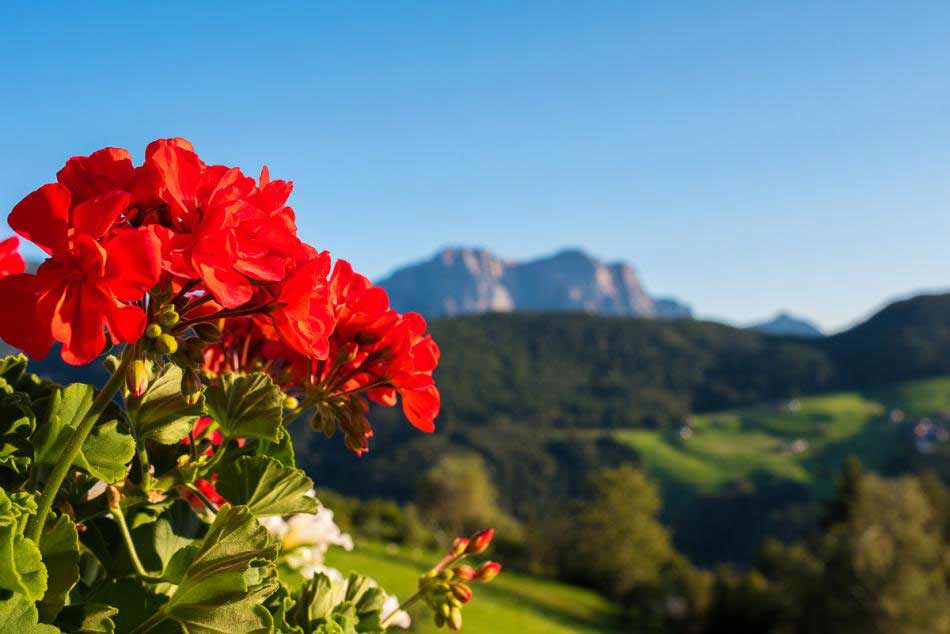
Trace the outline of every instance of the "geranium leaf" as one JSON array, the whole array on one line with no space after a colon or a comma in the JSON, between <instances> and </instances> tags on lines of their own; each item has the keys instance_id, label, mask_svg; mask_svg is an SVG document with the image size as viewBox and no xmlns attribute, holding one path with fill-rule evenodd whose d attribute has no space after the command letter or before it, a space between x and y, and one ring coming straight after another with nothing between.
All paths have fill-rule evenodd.
<instances>
[{"instance_id":1,"label":"geranium leaf","mask_svg":"<svg viewBox=\"0 0 950 634\"><path fill-rule=\"evenodd\" d=\"M5 467L19 474L25 473L31 464L33 452L30 437L35 429L35 416L30 405L30 401L26 394L0 391L0 466Z\"/></svg>"},{"instance_id":2,"label":"geranium leaf","mask_svg":"<svg viewBox=\"0 0 950 634\"><path fill-rule=\"evenodd\" d=\"M48 585L47 590L38 606L42 619L47 622L53 621L65 604L67 595L79 578L79 542L76 526L68 516L60 515L56 520L48 523L44 532L40 549L43 561L48 571Z\"/></svg>"},{"instance_id":3,"label":"geranium leaf","mask_svg":"<svg viewBox=\"0 0 950 634\"><path fill-rule=\"evenodd\" d=\"M26 494L14 494L11 498L4 490L0 488L0 588L25 595L30 601L36 601L42 598L47 588L47 571L36 543L20 534L20 527L29 515L36 512L35 501Z\"/></svg>"},{"instance_id":4,"label":"geranium leaf","mask_svg":"<svg viewBox=\"0 0 950 634\"><path fill-rule=\"evenodd\" d=\"M282 426L283 406L283 394L268 376L260 373L248 375L223 375L219 385L210 385L205 394L208 413L219 425L223 434L230 438L252 437L276 442L280 441L285 433Z\"/></svg>"},{"instance_id":5,"label":"geranium leaf","mask_svg":"<svg viewBox=\"0 0 950 634\"><path fill-rule=\"evenodd\" d=\"M184 400L181 393L182 370L177 365L167 364L159 371L140 398L129 398L127 402L128 415L135 435L141 440L150 439L162 444L175 444L187 436L204 410L203 397L194 405L188 405Z\"/></svg>"},{"instance_id":6,"label":"geranium leaf","mask_svg":"<svg viewBox=\"0 0 950 634\"><path fill-rule=\"evenodd\" d=\"M52 625L38 624L38 611L33 602L21 594L15 592L3 597L0 592L0 632L14 632L18 634L59 634L60 630Z\"/></svg>"},{"instance_id":7,"label":"geranium leaf","mask_svg":"<svg viewBox=\"0 0 950 634\"><path fill-rule=\"evenodd\" d=\"M245 505L257 516L285 515L295 513L316 513L318 506L316 499L305 494L313 488L313 483L305 473L298 469L285 467L275 460L268 457L244 456L222 468L218 474L217 490L220 495L233 504Z\"/></svg>"},{"instance_id":8,"label":"geranium leaf","mask_svg":"<svg viewBox=\"0 0 950 634\"><path fill-rule=\"evenodd\" d=\"M271 632L273 627L271 614L260 604L278 588L272 562L276 555L276 546L268 544L267 534L247 508L225 505L220 510L204 538L197 544L184 550L193 550L193 556L175 591L161 610L166 617L177 621L184 631L195 634L202 633L239 632L255 633Z\"/></svg>"},{"instance_id":9,"label":"geranium leaf","mask_svg":"<svg viewBox=\"0 0 950 634\"><path fill-rule=\"evenodd\" d=\"M265 440L259 440L253 449L254 455L262 456L266 456L274 459L284 466L292 468L296 466L295 455L292 439L285 427L282 427L280 440L276 442Z\"/></svg>"},{"instance_id":10,"label":"geranium leaf","mask_svg":"<svg viewBox=\"0 0 950 634\"><path fill-rule=\"evenodd\" d=\"M110 483L121 480L125 475L127 465L131 460L135 452L135 441L130 435L121 431L117 420L111 420L94 428L85 441L80 455L75 463L97 478Z\"/></svg>"},{"instance_id":11,"label":"geranium leaf","mask_svg":"<svg viewBox=\"0 0 950 634\"><path fill-rule=\"evenodd\" d=\"M26 372L28 361L27 357L22 354L3 357L0 361L0 389L9 393L17 389L26 376Z\"/></svg>"},{"instance_id":12,"label":"geranium leaf","mask_svg":"<svg viewBox=\"0 0 950 634\"><path fill-rule=\"evenodd\" d=\"M57 625L66 631L78 634L114 634L115 626L111 617L118 613L117 609L110 606L98 604L69 605L62 610L57 621Z\"/></svg>"},{"instance_id":13,"label":"geranium leaf","mask_svg":"<svg viewBox=\"0 0 950 634\"><path fill-rule=\"evenodd\" d=\"M302 586L294 607L286 615L288 623L295 627L299 627L308 632L327 634L374 634L384 632L381 623L381 611L386 597L373 581L366 577L352 573L345 583L334 583L326 575L318 574Z\"/></svg>"},{"instance_id":14,"label":"geranium leaf","mask_svg":"<svg viewBox=\"0 0 950 634\"><path fill-rule=\"evenodd\" d=\"M55 389L46 400L46 422L34 433L34 461L45 464L55 464L59 459L71 435L91 407L94 396L93 386L82 384L72 384L63 388ZM124 478L126 465L135 453L134 438L120 430L118 421L111 420L95 427L85 441L82 450L77 457L74 464L98 478L111 483Z\"/></svg>"}]
</instances>

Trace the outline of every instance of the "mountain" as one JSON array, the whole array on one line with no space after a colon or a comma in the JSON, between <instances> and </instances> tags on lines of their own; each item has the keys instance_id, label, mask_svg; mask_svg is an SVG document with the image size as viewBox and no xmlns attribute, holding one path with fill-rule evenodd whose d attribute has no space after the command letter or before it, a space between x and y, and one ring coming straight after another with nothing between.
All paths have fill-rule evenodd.
<instances>
[{"instance_id":1,"label":"mountain","mask_svg":"<svg viewBox=\"0 0 950 634\"><path fill-rule=\"evenodd\" d=\"M817 325L807 319L795 316L786 312L780 312L776 316L769 320L750 326L750 328L771 335L793 336L800 337L822 337L823 333Z\"/></svg>"},{"instance_id":2,"label":"mountain","mask_svg":"<svg viewBox=\"0 0 950 634\"><path fill-rule=\"evenodd\" d=\"M389 294L392 305L399 311L417 311L430 318L494 312L539 311L575 311L609 315L656 317L690 317L690 307L671 299L654 300L645 290L634 268L624 262L605 263L577 249L564 250L549 256L523 262L502 259L484 249L454 247L444 249L428 260L401 268L379 283Z\"/></svg>"}]
</instances>

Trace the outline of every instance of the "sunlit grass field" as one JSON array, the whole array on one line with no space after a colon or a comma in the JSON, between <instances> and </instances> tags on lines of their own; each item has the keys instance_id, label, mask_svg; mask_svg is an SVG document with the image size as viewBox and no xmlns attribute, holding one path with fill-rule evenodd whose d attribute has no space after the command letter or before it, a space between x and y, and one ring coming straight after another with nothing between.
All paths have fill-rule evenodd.
<instances>
[{"instance_id":1,"label":"sunlit grass field","mask_svg":"<svg viewBox=\"0 0 950 634\"><path fill-rule=\"evenodd\" d=\"M476 634L598 634L616 631L616 608L594 592L550 581L504 571L489 585L473 585L474 599L464 610L464 630ZM388 591L403 599L413 594L418 577L439 558L437 554L357 539L356 547L351 553L333 548L327 555L327 564L345 573L356 570L373 577ZM433 633L439 631L432 621L432 613L425 607L410 610L414 623L413 632Z\"/></svg>"},{"instance_id":2,"label":"sunlit grass field","mask_svg":"<svg viewBox=\"0 0 950 634\"><path fill-rule=\"evenodd\" d=\"M855 455L870 469L884 468L904 450L908 420L950 409L950 378L942 377L905 383L859 392L847 392L794 399L724 412L693 416L690 420L692 435L684 440L674 431L627 430L616 432L617 439L637 449L647 473L667 488L708 492L740 479L766 475L810 486L820 498L831 492L839 466L849 455ZM889 414L898 409L904 413L904 422L891 422Z\"/></svg>"}]
</instances>

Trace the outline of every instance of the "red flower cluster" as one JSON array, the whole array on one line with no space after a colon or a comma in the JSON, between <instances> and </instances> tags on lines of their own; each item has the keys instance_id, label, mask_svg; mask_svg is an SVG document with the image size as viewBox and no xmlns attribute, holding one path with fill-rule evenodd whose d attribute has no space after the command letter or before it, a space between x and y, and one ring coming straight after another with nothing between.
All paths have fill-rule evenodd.
<instances>
[{"instance_id":1,"label":"red flower cluster","mask_svg":"<svg viewBox=\"0 0 950 634\"><path fill-rule=\"evenodd\" d=\"M321 360L302 356L278 337L274 329L261 319L233 320L227 324L220 342L206 350L205 368L214 372L235 371L256 362L257 368L269 372L287 392L302 394L301 407L315 407L314 427L330 434L338 427L342 430L347 446L359 455L366 451L372 430L367 419L368 400L390 408L401 398L404 412L411 423L420 430L431 432L440 408L440 395L431 375L439 360L439 348L427 332L425 320L416 313L399 314L391 308L385 291L354 271L347 261L338 260L329 279L329 300L335 327L329 338L327 358Z\"/></svg>"},{"instance_id":2,"label":"red flower cluster","mask_svg":"<svg viewBox=\"0 0 950 634\"><path fill-rule=\"evenodd\" d=\"M25 273L16 238L0 243L0 293L8 304L0 315L0 339L42 359L56 341L62 343L62 358L70 364L88 364L113 341L135 344L136 359L165 354L187 369L181 388L186 398L196 396L201 384L193 369L201 362L212 372L268 370L285 390L304 396L303 406L316 407L315 424L328 433L342 428L348 447L360 454L372 433L365 415L370 401L393 407L400 398L407 418L419 429L432 432L441 402L432 375L440 354L420 315L393 311L385 292L340 259L330 274L330 257L299 240L293 210L286 205L293 184L271 179L266 166L256 182L234 167L204 164L188 141L179 138L154 141L146 148L144 164L136 167L125 149L107 148L87 156L70 158L53 182L26 196L9 215L10 226L49 255L34 275ZM134 363L128 381L137 387L142 380ZM223 332L220 343L204 348L217 334L211 323Z\"/></svg>"},{"instance_id":3,"label":"red flower cluster","mask_svg":"<svg viewBox=\"0 0 950 634\"><path fill-rule=\"evenodd\" d=\"M285 204L293 186L287 181L271 181L265 167L259 181L247 177L237 168L205 164L184 139L164 139L148 145L144 164L135 168L127 151L108 147L87 157L73 157L57 175L57 182L40 188L22 200L10 214L9 223L16 232L38 245L50 256L35 275L19 274L2 278L2 289L9 300L8 318L0 320L0 338L36 357L44 357L55 340L63 344L62 357L71 364L86 364L101 353L106 343L104 328L115 341L137 342L149 321L144 300L147 292L158 284L194 298L212 299L225 311L268 312L279 335L301 355L325 358L328 334L334 325L326 303L326 257L298 240L293 210Z\"/></svg>"}]
</instances>

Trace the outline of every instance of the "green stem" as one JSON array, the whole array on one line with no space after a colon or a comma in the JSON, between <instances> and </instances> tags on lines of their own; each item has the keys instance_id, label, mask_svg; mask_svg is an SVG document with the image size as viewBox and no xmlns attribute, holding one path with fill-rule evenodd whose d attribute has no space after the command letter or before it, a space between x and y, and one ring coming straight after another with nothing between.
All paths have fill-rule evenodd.
<instances>
[{"instance_id":1,"label":"green stem","mask_svg":"<svg viewBox=\"0 0 950 634\"><path fill-rule=\"evenodd\" d=\"M120 363L111 377L97 395L84 419L80 422L71 436L59 460L53 468L44 486L38 505L38 511L30 526L28 537L39 545L44 527L56 495L66 476L80 452L83 444L102 412L118 391L125 380L125 370L132 357L130 353L131 348L127 347L123 353Z\"/></svg>"},{"instance_id":2,"label":"green stem","mask_svg":"<svg viewBox=\"0 0 950 634\"><path fill-rule=\"evenodd\" d=\"M212 514L217 514L217 508L199 488L190 483L186 483L185 487L199 498L199 499Z\"/></svg>"},{"instance_id":3,"label":"green stem","mask_svg":"<svg viewBox=\"0 0 950 634\"><path fill-rule=\"evenodd\" d=\"M151 575L145 570L139 557L133 541L121 507L111 508L112 514L118 524L131 561L136 572L139 576L148 581L158 581L158 578Z\"/></svg>"},{"instance_id":4,"label":"green stem","mask_svg":"<svg viewBox=\"0 0 950 634\"><path fill-rule=\"evenodd\" d=\"M399 613L405 611L420 599L422 595L421 591L418 591L411 596L404 602L393 612L385 619L382 621L381 626L385 628L394 620Z\"/></svg>"},{"instance_id":5,"label":"green stem","mask_svg":"<svg viewBox=\"0 0 950 634\"><path fill-rule=\"evenodd\" d=\"M147 452L143 441L138 447L137 452L141 470L141 480L140 485L143 492L147 494L152 489L152 479L150 465Z\"/></svg>"},{"instance_id":6,"label":"green stem","mask_svg":"<svg viewBox=\"0 0 950 634\"><path fill-rule=\"evenodd\" d=\"M167 616L162 610L158 610L148 619L133 630L133 634L144 634L152 629L167 618Z\"/></svg>"}]
</instances>

